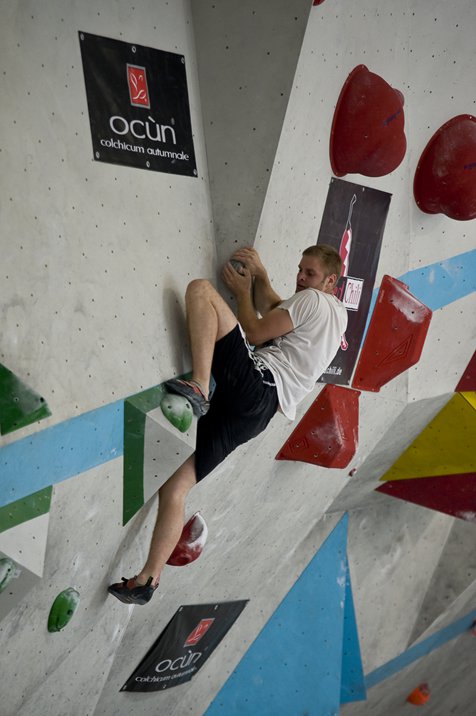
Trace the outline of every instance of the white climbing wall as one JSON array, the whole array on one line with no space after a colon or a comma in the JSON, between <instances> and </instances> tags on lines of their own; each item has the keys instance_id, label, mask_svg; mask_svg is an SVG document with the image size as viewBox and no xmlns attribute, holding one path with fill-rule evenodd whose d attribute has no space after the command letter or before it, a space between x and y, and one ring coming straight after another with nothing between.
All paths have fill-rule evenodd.
<instances>
[{"instance_id":1,"label":"white climbing wall","mask_svg":"<svg viewBox=\"0 0 476 716\"><path fill-rule=\"evenodd\" d=\"M112 0L76 2L9 0L2 9L1 117L0 361L47 400L52 417L0 438L0 483L17 459L19 484L34 478L39 462L22 439L42 438L44 428L70 426L72 432L41 460L54 485L49 520L41 518L41 531L27 521L16 534L13 554L24 571L0 597L0 641L2 656L1 715L136 716L201 716L262 628L347 509L349 513L349 557L365 672L400 654L413 640L469 611L474 582L471 522L456 530L452 517L374 493L380 477L448 400L476 345L474 289L436 309L420 363L376 393L360 397L359 449L347 470L335 470L273 459L293 427L279 414L262 438L238 450L190 495L187 515L201 509L209 527L208 545L200 560L184 569L165 569L157 595L146 608L130 608L107 596L107 584L134 573L143 561L155 515L153 498L124 528L122 524L122 457L115 444L103 462L65 480L57 475L59 452L87 450L85 429L75 443L73 419L117 403L189 368L182 295L191 277L218 277L218 264L237 244L254 242L283 296L292 293L301 249L316 242L331 175L328 151L330 126L341 87L354 66L362 63L403 93L408 150L400 167L381 179L350 175L344 179L393 193L375 285L387 272L396 278L446 261L475 250L473 223L422 214L412 200L412 183L417 161L430 136L450 117L475 110L474 82L476 6L472 0L412 0L384 4L375 0L328 0L313 8L310 2L232 3L227 0ZM181 54L185 59L197 172L196 178L94 162L79 42L79 30ZM250 599L237 625L191 683L153 695L118 691L181 604ZM462 669L456 649L444 651L444 670L458 686L446 686L431 714L461 713L476 697L473 683L466 677L469 648L461 649ZM63 633L47 634L47 613L58 592L72 585L82 594L79 609ZM423 661L399 675L387 697L395 714L406 714L405 695L432 672L433 661ZM144 481L146 499L152 493L157 457L149 444ZM374 703L344 706L344 714L379 713L380 686ZM0 539L0 551L13 553L11 530ZM146 428L156 439L159 429L149 415ZM321 388L300 406L300 418ZM435 302L442 286L434 284Z\"/></svg>"}]
</instances>

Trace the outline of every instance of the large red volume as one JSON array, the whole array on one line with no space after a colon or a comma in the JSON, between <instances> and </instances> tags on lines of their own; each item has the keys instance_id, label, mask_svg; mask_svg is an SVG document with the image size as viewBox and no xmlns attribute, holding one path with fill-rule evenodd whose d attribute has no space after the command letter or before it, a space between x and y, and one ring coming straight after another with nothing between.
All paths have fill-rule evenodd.
<instances>
[{"instance_id":1,"label":"large red volume","mask_svg":"<svg viewBox=\"0 0 476 716\"><path fill-rule=\"evenodd\" d=\"M378 392L382 386L416 363L420 358L432 315L432 311L409 292L407 285L388 275L384 275L366 337L352 382L353 387L364 390Z\"/></svg>"},{"instance_id":2,"label":"large red volume","mask_svg":"<svg viewBox=\"0 0 476 716\"><path fill-rule=\"evenodd\" d=\"M437 511L468 521L476 522L476 472L462 474L427 477L389 481L376 488L376 491Z\"/></svg>"},{"instance_id":3,"label":"large red volume","mask_svg":"<svg viewBox=\"0 0 476 716\"><path fill-rule=\"evenodd\" d=\"M476 118L468 114L456 116L444 124L432 137L423 151L416 169L413 188L415 200L421 211L432 214L442 213L453 219L460 220L470 220L476 218Z\"/></svg>"},{"instance_id":4,"label":"large red volume","mask_svg":"<svg viewBox=\"0 0 476 716\"><path fill-rule=\"evenodd\" d=\"M281 460L289 460L305 462L329 468L343 468L347 466L355 453L358 441L358 422L359 412L358 407L359 391L328 384L324 388L308 410L275 458Z\"/></svg>"},{"instance_id":5,"label":"large red volume","mask_svg":"<svg viewBox=\"0 0 476 716\"><path fill-rule=\"evenodd\" d=\"M476 351L475 351L462 376L455 389L455 392L463 392L476 391Z\"/></svg>"},{"instance_id":6,"label":"large red volume","mask_svg":"<svg viewBox=\"0 0 476 716\"><path fill-rule=\"evenodd\" d=\"M343 176L348 173L359 173L366 176L376 177L388 174L398 167L404 157L406 150L406 138L404 132L404 124L403 95L388 84L382 77L369 71L365 65L357 65L350 74L343 86L335 109L330 140L330 162L335 176Z\"/></svg>"}]
</instances>

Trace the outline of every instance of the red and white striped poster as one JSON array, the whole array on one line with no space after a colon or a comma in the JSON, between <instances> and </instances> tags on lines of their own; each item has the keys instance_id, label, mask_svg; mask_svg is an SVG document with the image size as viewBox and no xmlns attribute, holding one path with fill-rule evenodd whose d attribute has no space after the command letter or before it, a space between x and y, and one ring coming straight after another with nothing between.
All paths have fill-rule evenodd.
<instances>
[{"instance_id":1,"label":"red and white striped poster","mask_svg":"<svg viewBox=\"0 0 476 716\"><path fill-rule=\"evenodd\" d=\"M340 348L332 363L320 378L320 382L344 385L349 385L361 345L371 301L386 220L391 198L389 193L338 179L332 178L330 184L317 242L334 246L339 252L343 263L341 276L338 281L335 291L336 296L344 303L348 312L348 325L346 333L342 338Z\"/></svg>"}]
</instances>

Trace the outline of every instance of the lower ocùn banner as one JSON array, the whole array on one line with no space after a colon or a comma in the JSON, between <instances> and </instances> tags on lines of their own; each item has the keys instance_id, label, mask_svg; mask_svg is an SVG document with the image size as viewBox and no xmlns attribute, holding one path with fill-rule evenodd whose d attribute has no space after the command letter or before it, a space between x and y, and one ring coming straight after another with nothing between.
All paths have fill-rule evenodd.
<instances>
[{"instance_id":1,"label":"lower oc\u00f9n banner","mask_svg":"<svg viewBox=\"0 0 476 716\"><path fill-rule=\"evenodd\" d=\"M135 670L120 690L146 692L163 690L190 681L210 656L232 626L245 607L248 600L235 601L211 604L181 606Z\"/></svg>"}]
</instances>

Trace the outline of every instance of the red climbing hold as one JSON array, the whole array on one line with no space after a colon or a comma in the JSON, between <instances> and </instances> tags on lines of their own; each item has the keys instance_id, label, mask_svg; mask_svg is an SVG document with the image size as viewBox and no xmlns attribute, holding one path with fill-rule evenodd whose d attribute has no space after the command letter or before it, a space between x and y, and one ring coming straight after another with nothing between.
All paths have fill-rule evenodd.
<instances>
[{"instance_id":1,"label":"red climbing hold","mask_svg":"<svg viewBox=\"0 0 476 716\"><path fill-rule=\"evenodd\" d=\"M299 423L276 457L279 460L290 460L306 462L317 465L330 468L343 468L348 465L355 453L358 441L358 399L361 392L339 386L328 384L324 388Z\"/></svg>"},{"instance_id":2,"label":"red climbing hold","mask_svg":"<svg viewBox=\"0 0 476 716\"><path fill-rule=\"evenodd\" d=\"M404 157L406 150L406 141L404 129L403 95L388 84L382 77L369 71L365 65L358 65L352 71L343 86L334 113L330 142L330 162L335 176L343 176L348 173L359 173L366 176L375 177L388 174L398 167Z\"/></svg>"},{"instance_id":3,"label":"red climbing hold","mask_svg":"<svg viewBox=\"0 0 476 716\"><path fill-rule=\"evenodd\" d=\"M476 218L476 118L471 115L457 115L444 124L432 137L423 151L416 169L413 188L415 200L421 211L431 214L442 213L455 220L470 220Z\"/></svg>"},{"instance_id":4,"label":"red climbing hold","mask_svg":"<svg viewBox=\"0 0 476 716\"><path fill-rule=\"evenodd\" d=\"M388 275L384 275L366 337L352 382L353 387L362 390L378 392L383 385L416 363L420 358L432 315L432 311L409 292L407 285Z\"/></svg>"},{"instance_id":5,"label":"red climbing hold","mask_svg":"<svg viewBox=\"0 0 476 716\"><path fill-rule=\"evenodd\" d=\"M202 553L208 534L208 529L205 521L199 512L196 512L184 526L180 539L167 562L168 565L175 566L184 566L196 560Z\"/></svg>"}]
</instances>

